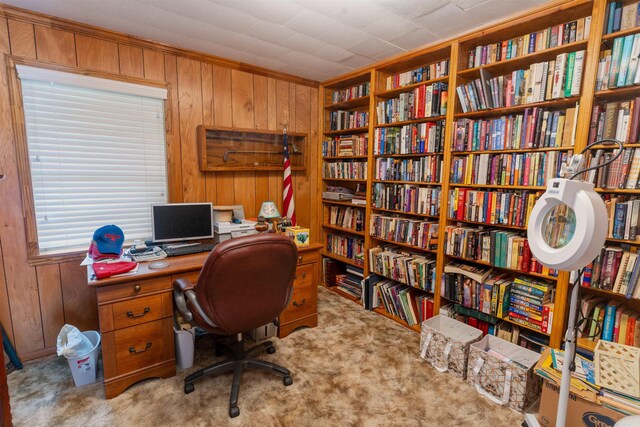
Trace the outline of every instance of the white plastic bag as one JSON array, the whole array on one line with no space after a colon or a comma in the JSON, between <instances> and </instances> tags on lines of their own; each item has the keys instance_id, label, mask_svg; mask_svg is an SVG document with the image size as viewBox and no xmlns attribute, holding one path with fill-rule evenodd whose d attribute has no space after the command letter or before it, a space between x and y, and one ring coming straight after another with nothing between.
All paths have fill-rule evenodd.
<instances>
[{"instance_id":1,"label":"white plastic bag","mask_svg":"<svg viewBox=\"0 0 640 427\"><path fill-rule=\"evenodd\" d=\"M94 346L91 342L82 332L72 325L65 324L59 333L57 339L57 352L58 356L63 355L68 358L81 356L91 351Z\"/></svg>"}]
</instances>

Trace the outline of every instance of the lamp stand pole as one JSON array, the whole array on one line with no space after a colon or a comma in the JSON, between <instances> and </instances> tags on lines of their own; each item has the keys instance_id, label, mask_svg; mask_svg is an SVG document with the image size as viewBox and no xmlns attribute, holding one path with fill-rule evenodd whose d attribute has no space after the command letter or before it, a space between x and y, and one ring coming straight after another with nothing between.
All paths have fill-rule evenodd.
<instances>
[{"instance_id":1,"label":"lamp stand pole","mask_svg":"<svg viewBox=\"0 0 640 427\"><path fill-rule=\"evenodd\" d=\"M571 293L568 323L565 335L565 349L564 353L560 392L556 420L556 427L565 427L570 389L572 371L575 369L574 363L574 359L576 351L576 331L575 327L580 291L580 284L575 282L579 274L575 271L571 272L569 284L574 284Z\"/></svg>"}]
</instances>

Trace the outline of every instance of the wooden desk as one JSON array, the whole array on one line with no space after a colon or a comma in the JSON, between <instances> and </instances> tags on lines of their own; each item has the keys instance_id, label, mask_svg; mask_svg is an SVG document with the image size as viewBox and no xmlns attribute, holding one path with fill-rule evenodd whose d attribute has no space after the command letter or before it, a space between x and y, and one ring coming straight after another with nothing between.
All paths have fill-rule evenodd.
<instances>
[{"instance_id":1,"label":"wooden desk","mask_svg":"<svg viewBox=\"0 0 640 427\"><path fill-rule=\"evenodd\" d=\"M174 345L172 283L177 278L184 277L195 283L208 252L164 259L170 265L162 269L149 269L149 262L140 264L136 274L99 280L92 280L92 271L89 272L89 285L96 287L103 359L105 393L107 398L116 397L131 385L143 379L156 377L167 378L175 375L175 354ZM322 244L313 244L306 248L300 248L292 298L288 306L281 315L278 335L281 339L300 326L317 327L317 286L319 282L319 255Z\"/></svg>"}]
</instances>

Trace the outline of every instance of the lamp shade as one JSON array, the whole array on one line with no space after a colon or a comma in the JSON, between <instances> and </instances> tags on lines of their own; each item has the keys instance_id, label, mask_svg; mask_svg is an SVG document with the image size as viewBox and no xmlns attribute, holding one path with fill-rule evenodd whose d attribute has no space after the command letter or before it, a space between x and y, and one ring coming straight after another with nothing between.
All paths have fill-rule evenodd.
<instances>
[{"instance_id":1,"label":"lamp shade","mask_svg":"<svg viewBox=\"0 0 640 427\"><path fill-rule=\"evenodd\" d=\"M594 190L594 185L591 183L560 178L555 178L550 181L544 194L536 203L530 215L528 226L528 241L532 255L542 264L554 269L568 271L577 270L589 264L600 252L605 242L608 229L607 213L604 202Z\"/></svg>"},{"instance_id":2,"label":"lamp shade","mask_svg":"<svg viewBox=\"0 0 640 427\"><path fill-rule=\"evenodd\" d=\"M258 215L266 219L277 218L281 216L276 205L273 201L263 201L262 205Z\"/></svg>"}]
</instances>

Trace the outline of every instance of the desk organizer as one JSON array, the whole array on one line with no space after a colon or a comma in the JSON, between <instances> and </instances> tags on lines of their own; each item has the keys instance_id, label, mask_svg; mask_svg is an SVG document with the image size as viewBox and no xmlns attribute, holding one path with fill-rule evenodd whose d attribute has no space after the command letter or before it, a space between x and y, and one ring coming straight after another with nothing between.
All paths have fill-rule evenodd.
<instances>
[{"instance_id":1,"label":"desk organizer","mask_svg":"<svg viewBox=\"0 0 640 427\"><path fill-rule=\"evenodd\" d=\"M534 372L534 367L540 357L538 353L521 347L492 335L487 335L481 340L470 345L467 373L467 381L473 385L480 394L499 404L506 406L517 411L524 411L537 399L541 391L541 382Z\"/></svg>"},{"instance_id":2,"label":"desk organizer","mask_svg":"<svg viewBox=\"0 0 640 427\"><path fill-rule=\"evenodd\" d=\"M421 329L421 341L420 346L422 358L430 362L433 367L441 372L448 372L464 380L467 374L467 363L470 343L479 341L482 337L482 331L466 324L442 315L437 315L423 322Z\"/></svg>"}]
</instances>

